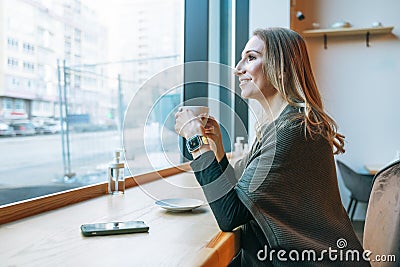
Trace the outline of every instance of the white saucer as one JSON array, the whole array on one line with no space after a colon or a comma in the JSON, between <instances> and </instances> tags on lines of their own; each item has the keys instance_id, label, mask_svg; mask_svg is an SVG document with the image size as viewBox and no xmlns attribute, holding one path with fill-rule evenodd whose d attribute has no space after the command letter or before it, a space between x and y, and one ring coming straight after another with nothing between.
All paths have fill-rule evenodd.
<instances>
[{"instance_id":1,"label":"white saucer","mask_svg":"<svg viewBox=\"0 0 400 267\"><path fill-rule=\"evenodd\" d=\"M172 198L170 199L165 199L156 201L155 204L169 211L180 212L186 211L190 211L194 209L199 207L205 203L202 200L185 198Z\"/></svg>"}]
</instances>

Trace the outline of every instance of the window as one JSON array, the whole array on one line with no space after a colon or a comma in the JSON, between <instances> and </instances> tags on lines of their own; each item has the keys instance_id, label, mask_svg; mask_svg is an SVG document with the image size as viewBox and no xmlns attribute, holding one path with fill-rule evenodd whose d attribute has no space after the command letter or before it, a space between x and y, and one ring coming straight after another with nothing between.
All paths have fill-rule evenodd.
<instances>
[{"instance_id":1,"label":"window","mask_svg":"<svg viewBox=\"0 0 400 267\"><path fill-rule=\"evenodd\" d=\"M33 54L34 50L34 46L32 44L25 42L23 44L23 50L24 52L29 54Z\"/></svg>"},{"instance_id":2,"label":"window","mask_svg":"<svg viewBox=\"0 0 400 267\"><path fill-rule=\"evenodd\" d=\"M81 85L81 76L79 75L75 75L74 78L74 84L75 88L79 88Z\"/></svg>"},{"instance_id":3,"label":"window","mask_svg":"<svg viewBox=\"0 0 400 267\"><path fill-rule=\"evenodd\" d=\"M20 83L20 79L18 78L13 77L12 80L12 85L14 86L18 86Z\"/></svg>"},{"instance_id":4,"label":"window","mask_svg":"<svg viewBox=\"0 0 400 267\"><path fill-rule=\"evenodd\" d=\"M13 103L12 99L8 98L3 98L2 101L3 99L2 103L3 101L3 109L9 111L13 110Z\"/></svg>"},{"instance_id":5,"label":"window","mask_svg":"<svg viewBox=\"0 0 400 267\"><path fill-rule=\"evenodd\" d=\"M211 56L213 44L220 57L208 56L205 60L215 61L232 66L235 61L223 60L232 56L235 52L232 40L233 20L238 14L232 14L232 4L240 1L233 0L168 0L149 0L149 6L142 1L136 0L129 1L117 0L112 2L113 8L109 8L109 0L99 0L95 2L89 0L81 0L82 6L81 15L75 9L74 25L67 25L74 11L70 0L66 1L58 12L49 6L49 11L58 14L49 28L43 31L43 44L37 46L48 52L46 57L54 60L34 63L46 67L45 95L40 97L52 99L47 105L46 112L36 113L38 107L35 100L25 101L28 114L59 122L61 129L65 129L68 121L68 143L60 140L63 135L59 133L41 138L28 138L36 142L41 141L39 150L26 150L26 145L15 142L9 151L17 152L23 149L24 153L15 153L19 161L23 160L31 162L29 169L24 165L12 169L14 181L19 183L10 183L10 178L0 176L0 182L3 186L18 187L22 190L27 186L43 189L43 185L53 186L55 182L60 185L59 190L105 181L107 176L106 167L112 156L112 150L121 144L121 130L123 123L123 114L130 100L138 93L143 94L136 106L129 105L136 111L124 128L132 131L129 137L143 139L145 143L138 143L137 139L127 140L132 145L126 155L130 168L125 175L138 174L174 165L180 161L181 151L177 142L173 127L174 108L181 103L185 93L183 87L167 88L164 83L171 77L161 71L183 62L183 24L184 4L201 2L202 8L192 10L211 20L216 19L218 23L203 21L199 28L216 30L215 34L210 32L202 32L201 37L207 39L198 46L194 43L193 47ZM73 30L81 21L89 21L78 16L87 16L87 8L103 9L103 13L90 19L90 27L82 27L82 36L86 35L85 30L92 30L98 41L96 46L91 46L83 39L77 52L77 42L73 42L70 53L82 55L82 63L70 62L67 57L55 63L58 56L66 54L63 48L63 36L72 36ZM32 215L39 210L44 211L54 207L46 196L44 206L29 207L39 202L34 201L11 206L11 208ZM208 86L208 96L229 107L233 105L232 98L217 86ZM149 32L143 31L138 35L137 16L132 16L135 12L143 15L152 14L144 23L149 23ZM141 58L136 48L141 41L149 43L147 54ZM80 75L82 79L81 89L74 90L72 75ZM222 116L224 111L220 107L215 109L220 119L232 122L232 118ZM200 24L187 14L186 26ZM71 199L71 195L67 193L60 195L69 204L77 201ZM3 161L4 165L17 161L8 152L9 157ZM57 153L53 148L61 144L65 153ZM103 21L111 22L106 31L100 25ZM97 185L82 189L86 194L88 189L98 189ZM235 10L246 14L246 9L241 6ZM0 211L9 214L7 207L0 207ZM59 102L58 91L60 87L63 98ZM172 40L174 44L167 44L160 40ZM42 83L37 82L38 90L43 90ZM222 29L220 39L213 38L219 35L218 28ZM240 21L244 29L248 26L245 21ZM26 172L35 173L27 179ZM158 82L152 78L159 73ZM184 81L177 74L175 80ZM165 153L161 153L160 142ZM204 52L209 46L211 51ZM140 70L144 75L137 75ZM159 48L165 45L167 49ZM208 100L210 106L214 103ZM19 25L22 21L15 21ZM196 36L192 32L190 37Z\"/></svg>"},{"instance_id":6,"label":"window","mask_svg":"<svg viewBox=\"0 0 400 267\"><path fill-rule=\"evenodd\" d=\"M78 14L82 13L81 12L81 1L75 0L74 3L74 12L76 12Z\"/></svg>"},{"instance_id":7,"label":"window","mask_svg":"<svg viewBox=\"0 0 400 267\"><path fill-rule=\"evenodd\" d=\"M23 62L23 68L25 71L32 72L34 71L34 64L30 62Z\"/></svg>"},{"instance_id":8,"label":"window","mask_svg":"<svg viewBox=\"0 0 400 267\"><path fill-rule=\"evenodd\" d=\"M50 121L42 118L45 117L52 113L52 104L51 102L41 101L35 101L37 100L31 102L31 114L36 117L32 120L38 125L36 126L42 126L45 124L49 125ZM45 129L43 130L47 131L50 129Z\"/></svg>"},{"instance_id":9,"label":"window","mask_svg":"<svg viewBox=\"0 0 400 267\"><path fill-rule=\"evenodd\" d=\"M33 82L32 81L28 79L26 82L26 85L29 90L33 85Z\"/></svg>"},{"instance_id":10,"label":"window","mask_svg":"<svg viewBox=\"0 0 400 267\"><path fill-rule=\"evenodd\" d=\"M8 68L21 68L21 77L7 80L7 84L14 84L16 99L2 98L1 112L8 109L14 120L23 113L24 120L57 122L67 131L63 134L59 131L41 136L42 130L23 142L23 138L5 137L14 139L12 150L7 152L7 160L0 165L0 184L4 187L34 188L53 187L60 184L59 190L88 185L107 180L107 163L112 160L114 148L123 146L121 136L124 112L127 108L132 97L138 92L145 81L166 68L183 63L183 52L183 14L184 0L170 0L167 5L164 0L140 1L111 1L81 1L59 0L61 9L56 11L53 1L41 1L41 7L31 0L22 3L31 14L40 14L40 20L34 16L17 16L8 19L8 24L19 25L30 25L19 31L20 26L6 29L7 42L8 48L21 46L21 58L6 54ZM133 121L136 132L143 132L144 128L153 131L156 138L148 139L146 149L143 142L134 142L133 153L129 151L132 161L132 171L126 169L126 175L137 174L172 166L159 152L159 139L164 134L171 142L178 138L171 127L170 110L180 103L181 88L170 92L159 83L144 94L137 109L137 116L145 119L158 98L162 99L162 107L155 107L159 112L150 116L147 125L140 125L141 121ZM172 35L168 49L160 56L159 43L150 41L159 35L161 41L166 39L164 35ZM169 144L167 155L180 163L179 148ZM138 30L138 20L146 31L141 32L141 37L149 43L139 45ZM139 18L131 14L137 14L138 7L152 16ZM10 162L26 162L31 162L25 166L17 166L10 170ZM14 10L18 10L21 1L8 1ZM170 30L163 31L150 25L164 25ZM13 180L5 176L6 165L8 172L13 172ZM39 148L27 150L25 142ZM167 120L168 127L162 134L162 124ZM172 12L165 13L166 6L172 6ZM22 199L9 199L10 203ZM32 54L36 55L35 60L30 60ZM45 7L50 12L41 12ZM29 34L25 28L32 28ZM20 37L19 42L13 35ZM37 40L34 44L31 40ZM0 153L6 153L3 149Z\"/></svg>"},{"instance_id":11,"label":"window","mask_svg":"<svg viewBox=\"0 0 400 267\"><path fill-rule=\"evenodd\" d=\"M9 48L17 50L18 48L18 40L13 38L8 37L10 38L7 39L7 43Z\"/></svg>"},{"instance_id":12,"label":"window","mask_svg":"<svg viewBox=\"0 0 400 267\"><path fill-rule=\"evenodd\" d=\"M114 149L124 141L127 149L125 156L130 168L126 171L126 175L134 175L172 166L181 162L181 152L174 129L174 115L183 98L183 86L168 88L166 83L172 76L179 85L184 81L180 75L165 75L168 68L183 63L184 16L184 0L173 0L131 1L124 1L125 5L117 0L112 3L114 9L109 9L109 1L83 1L88 3L88 8L102 9L103 15L96 16L92 13L83 12L78 16L93 16L76 18L76 23L91 21L90 27L79 27L78 33L66 17L71 14L60 14L59 25L42 31L41 38L46 40L44 47L48 47L50 36L54 41L50 49L46 49L46 58L55 59L44 62L34 62L40 66L46 66L45 77L36 80L36 86L41 88L24 97L28 99L39 98L47 99L50 101L15 99L15 106L20 110L24 109L31 116L40 116L42 120L58 121L65 134L57 133L40 137L36 135L29 139L30 144L41 148L37 150L26 150L26 143L14 141L12 153L8 153L5 161L0 167L9 166L8 162L23 161L30 162L29 166L18 166L7 171L13 173L13 179L0 175L0 185L11 187L23 187L28 186L43 189L43 185L51 186L58 184L65 189L102 182L107 179L107 163L111 160ZM76 47L77 41L70 45L71 54L81 56L79 64L66 62L62 59L55 65L56 58L64 52L64 36L73 35L74 41L78 39L81 46ZM160 31L160 27L150 27L138 35L137 19L150 25L165 25L164 29ZM113 23L107 26L107 32L103 31L104 16L113 17ZM81 36L92 36L98 39L96 46L91 45ZM202 16L203 21L202 28L216 28L214 24L207 21L207 17ZM131 15L137 11L139 5L141 15L152 14L145 20ZM228 58L231 47L220 45L221 51ZM216 41L206 35L206 40L202 44L203 48ZM125 110L133 110L133 114L124 122L124 114ZM148 40L148 47L138 48L138 42ZM79 88L74 87L74 77L78 77L81 82ZM160 42L153 40L163 40L162 45L167 47L160 56ZM208 51L201 51L206 60L215 60L207 55ZM128 138L121 140L121 134L123 127ZM28 68L34 69L34 63L24 62ZM202 7L201 13L208 12L208 7ZM226 64L232 64L217 58L216 60ZM72 1L60 0L66 5ZM3 97L3 110L7 100ZM196 3L197 1L187 0L186 3ZM134 105L130 104L130 99L135 99ZM202 2L220 3L215 0ZM225 4L233 1L222 0ZM226 36L225 42L232 41ZM34 174L27 177L26 172ZM22 199L10 199L11 202ZM233 102L226 102L229 107Z\"/></svg>"},{"instance_id":13,"label":"window","mask_svg":"<svg viewBox=\"0 0 400 267\"><path fill-rule=\"evenodd\" d=\"M9 57L7 60L7 63L10 68L17 68L18 66L18 59Z\"/></svg>"},{"instance_id":14,"label":"window","mask_svg":"<svg viewBox=\"0 0 400 267\"><path fill-rule=\"evenodd\" d=\"M74 38L75 42L79 42L77 43L81 42L81 30L79 29L75 29L74 32Z\"/></svg>"},{"instance_id":15,"label":"window","mask_svg":"<svg viewBox=\"0 0 400 267\"><path fill-rule=\"evenodd\" d=\"M25 101L21 99L15 99L14 103L15 107L15 110L18 111L25 111Z\"/></svg>"}]
</instances>

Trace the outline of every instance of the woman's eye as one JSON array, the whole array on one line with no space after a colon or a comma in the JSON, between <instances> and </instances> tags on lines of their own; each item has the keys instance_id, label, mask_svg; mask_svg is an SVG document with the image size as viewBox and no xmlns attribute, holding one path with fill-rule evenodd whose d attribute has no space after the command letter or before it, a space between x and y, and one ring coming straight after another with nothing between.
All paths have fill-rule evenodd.
<instances>
[{"instance_id":1,"label":"woman's eye","mask_svg":"<svg viewBox=\"0 0 400 267\"><path fill-rule=\"evenodd\" d=\"M251 61L255 59L256 59L256 57L251 55L249 55L248 58L249 61Z\"/></svg>"}]
</instances>

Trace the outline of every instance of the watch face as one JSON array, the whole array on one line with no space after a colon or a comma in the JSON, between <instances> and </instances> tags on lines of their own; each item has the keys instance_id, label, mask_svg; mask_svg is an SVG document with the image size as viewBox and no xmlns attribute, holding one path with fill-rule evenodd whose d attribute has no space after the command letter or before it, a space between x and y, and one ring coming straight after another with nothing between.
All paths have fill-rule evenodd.
<instances>
[{"instance_id":1,"label":"watch face","mask_svg":"<svg viewBox=\"0 0 400 267\"><path fill-rule=\"evenodd\" d=\"M187 140L187 147L189 151L190 152L191 152L197 149L200 145L200 141L198 136L195 136L191 137L191 138Z\"/></svg>"}]
</instances>

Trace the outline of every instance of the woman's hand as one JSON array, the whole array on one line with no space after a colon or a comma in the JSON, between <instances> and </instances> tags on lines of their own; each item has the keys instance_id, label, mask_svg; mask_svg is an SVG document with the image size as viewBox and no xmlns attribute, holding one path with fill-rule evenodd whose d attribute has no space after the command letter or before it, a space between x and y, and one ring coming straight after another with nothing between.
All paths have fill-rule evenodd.
<instances>
[{"instance_id":1,"label":"woman's hand","mask_svg":"<svg viewBox=\"0 0 400 267\"><path fill-rule=\"evenodd\" d=\"M225 154L225 153L222 140L222 136L219 124L215 119L214 117L210 116L207 118L203 118L207 120L207 124L206 122L204 133L205 135L209 140L211 148L214 152L216 156L217 162L221 161Z\"/></svg>"},{"instance_id":2,"label":"woman's hand","mask_svg":"<svg viewBox=\"0 0 400 267\"><path fill-rule=\"evenodd\" d=\"M197 134L200 135L205 135L204 132L204 128L202 124L201 119L200 117L196 117L190 109L180 108L179 107L179 111L175 114L175 118L176 122L175 125L175 129L176 133L183 137L187 139Z\"/></svg>"}]
</instances>

